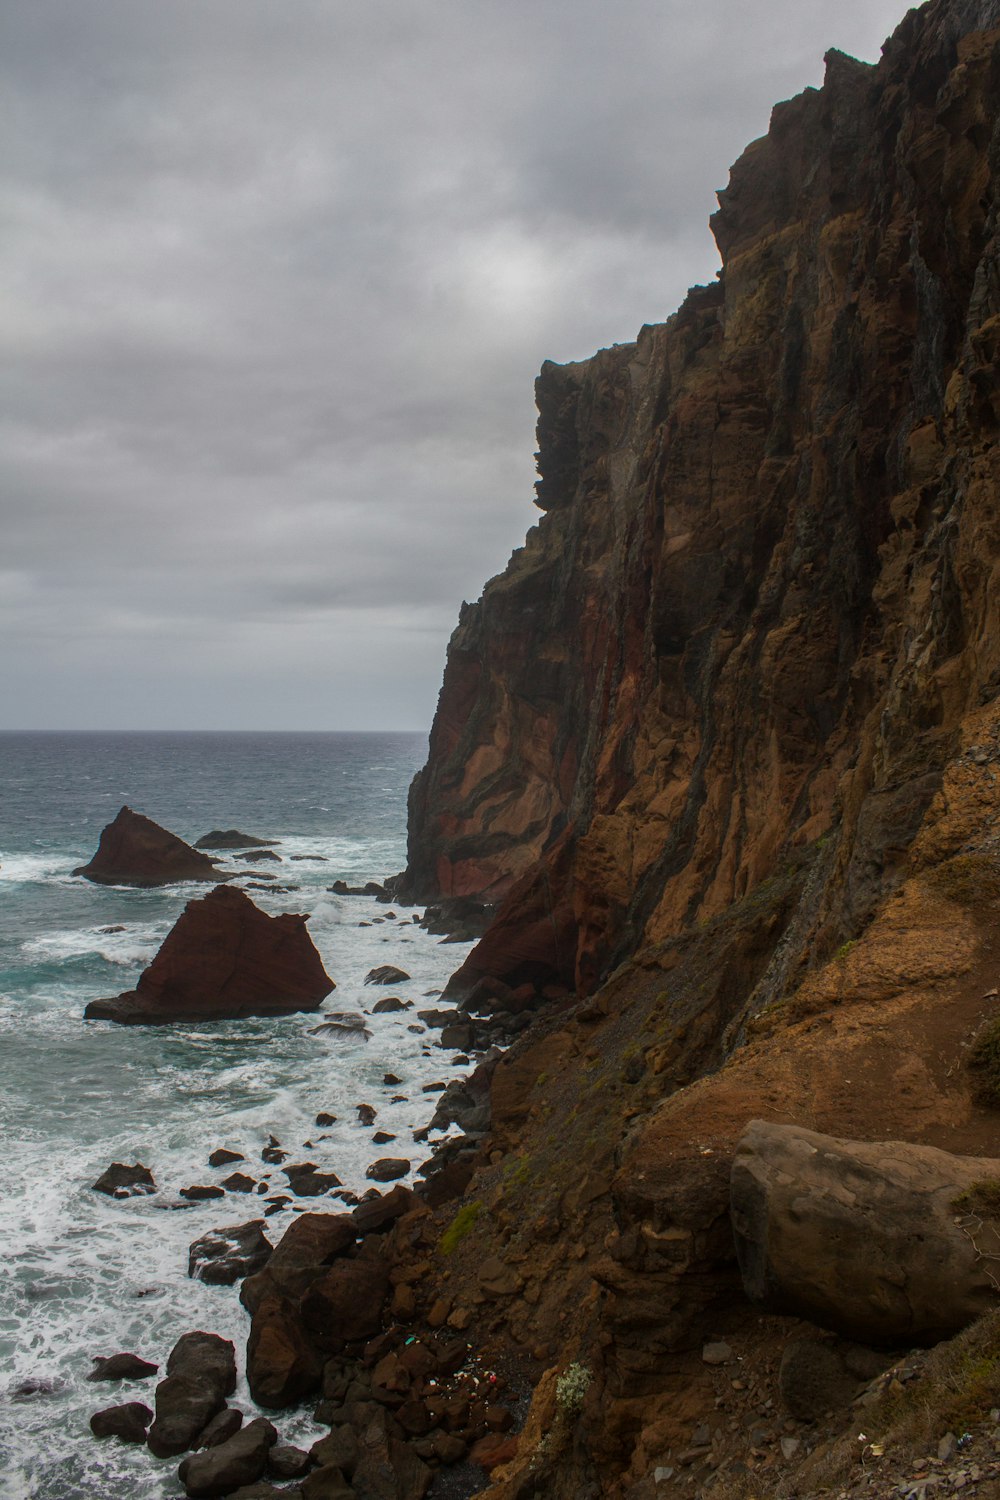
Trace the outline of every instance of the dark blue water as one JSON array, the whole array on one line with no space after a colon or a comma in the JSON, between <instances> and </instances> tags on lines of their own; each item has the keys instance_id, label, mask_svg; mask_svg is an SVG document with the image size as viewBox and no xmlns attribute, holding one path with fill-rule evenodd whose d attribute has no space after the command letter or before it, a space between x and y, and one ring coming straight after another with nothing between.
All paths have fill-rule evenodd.
<instances>
[{"instance_id":1,"label":"dark blue water","mask_svg":"<svg viewBox=\"0 0 1000 1500\"><path fill-rule=\"evenodd\" d=\"M254 1175L285 1181L261 1163L260 1150L273 1132L294 1155L335 1171L347 1188L364 1191L366 1166L380 1153L357 1120L356 1103L370 1102L416 1169L427 1153L412 1137L430 1113L422 1083L452 1076L451 1061L405 1013L366 1017L371 1040L314 1032L318 1016L127 1029L81 1019L87 1000L131 989L188 900L205 888L180 885L153 890L96 886L70 873L95 851L101 830L125 803L190 841L218 826L277 840L281 864L265 867L293 890L251 892L264 911L309 911L309 931L337 988L324 1009L369 1012L374 998L363 977L375 964L396 963L413 978L393 991L418 1006L443 983L468 949L439 943L413 923L413 911L331 893L333 879L381 880L404 864L406 788L427 750L423 734L0 734L0 1136L5 1154L0 1182L0 1494L7 1500L157 1500L177 1493L176 1465L89 1435L88 1417L100 1405L152 1397L150 1388L87 1385L91 1357L130 1349L162 1363L179 1333L201 1326L233 1339L241 1359L248 1326L234 1292L187 1279L187 1246L205 1230L254 1218L256 1205L239 1195L186 1207L178 1188L212 1179L206 1156L221 1143L243 1152ZM153 1170L159 1192L119 1204L93 1192L90 1184L111 1161L141 1161ZM310 1418L304 1412L279 1423L284 1437L309 1438ZM313 1122L320 1109L337 1115L337 1124L319 1135ZM405 1080L397 1092L382 1085L387 1070ZM284 1214L267 1222L279 1239ZM252 1412L245 1384L236 1401Z\"/></svg>"}]
</instances>

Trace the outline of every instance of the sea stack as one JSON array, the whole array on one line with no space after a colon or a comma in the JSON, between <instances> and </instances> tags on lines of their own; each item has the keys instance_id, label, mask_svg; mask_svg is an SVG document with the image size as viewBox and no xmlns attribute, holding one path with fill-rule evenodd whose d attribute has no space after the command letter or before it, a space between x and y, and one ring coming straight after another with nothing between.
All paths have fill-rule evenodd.
<instances>
[{"instance_id":1,"label":"sea stack","mask_svg":"<svg viewBox=\"0 0 1000 1500\"><path fill-rule=\"evenodd\" d=\"M102 830L97 851L88 864L75 868L73 873L100 884L150 887L184 881L218 881L220 877L215 867L216 861L187 844L181 839L143 815L124 805L113 821Z\"/></svg>"},{"instance_id":2,"label":"sea stack","mask_svg":"<svg viewBox=\"0 0 1000 1500\"><path fill-rule=\"evenodd\" d=\"M220 885L203 897L189 902L149 967L143 972L134 991L89 1003L84 1013L86 1019L105 1019L128 1025L265 1016L315 1010L335 987L306 929L307 915L283 914L271 918L238 888Z\"/></svg>"}]
</instances>

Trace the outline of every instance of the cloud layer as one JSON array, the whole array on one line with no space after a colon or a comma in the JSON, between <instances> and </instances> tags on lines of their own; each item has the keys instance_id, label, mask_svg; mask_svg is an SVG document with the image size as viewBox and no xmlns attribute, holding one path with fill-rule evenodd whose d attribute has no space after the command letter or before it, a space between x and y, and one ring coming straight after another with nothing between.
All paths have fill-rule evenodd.
<instances>
[{"instance_id":1,"label":"cloud layer","mask_svg":"<svg viewBox=\"0 0 1000 1500\"><path fill-rule=\"evenodd\" d=\"M771 103L819 80L829 45L872 59L904 9L898 0L706 0L698 8L671 0L367 0L172 0L168 6L125 0L7 0L0 51L2 404L0 408L0 727L419 728L429 723L457 607L499 569L533 520L533 378L543 358L576 359L669 315L690 283L712 278L717 262L706 221L732 160L766 127Z\"/></svg>"}]
</instances>

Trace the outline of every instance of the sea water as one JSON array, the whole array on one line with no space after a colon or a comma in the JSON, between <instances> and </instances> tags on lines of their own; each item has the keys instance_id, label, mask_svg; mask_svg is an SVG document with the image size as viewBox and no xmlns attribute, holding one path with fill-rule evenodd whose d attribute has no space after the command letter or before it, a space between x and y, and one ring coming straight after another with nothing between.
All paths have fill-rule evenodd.
<instances>
[{"instance_id":1,"label":"sea water","mask_svg":"<svg viewBox=\"0 0 1000 1500\"><path fill-rule=\"evenodd\" d=\"M426 934L412 909L330 892L333 880L382 880L405 863L405 790L427 751L423 734L0 734L0 1494L7 1500L152 1500L179 1494L175 1461L90 1435L88 1419L100 1407L135 1399L151 1406L154 1382L87 1383L93 1357L128 1350L161 1364L179 1335L197 1327L234 1339L242 1375L234 1402L253 1414L242 1370L248 1321L234 1288L212 1287L188 1278L188 1246L204 1232L262 1216L263 1198L238 1194L189 1205L178 1189L222 1180L229 1172L207 1166L208 1153L222 1145L246 1156L238 1168L278 1191L288 1188L280 1168L263 1164L261 1150L275 1135L293 1162L312 1161L359 1194L371 1187L365 1169L381 1155L407 1157L416 1169L429 1153L412 1135L432 1114L436 1096L422 1088L462 1075L417 1018L469 950ZM308 912L310 933L336 986L323 1011L367 1012L386 993L413 1002L411 1009L365 1018L371 1038L314 1031L323 1014L153 1027L123 1027L81 1019L87 1001L131 989L189 899L204 894L205 886L182 884L147 890L95 885L70 873L94 853L101 830L125 804L192 842L213 828L232 828L277 842L281 863L259 863L241 885L267 873L296 891L254 890L251 897L268 913ZM115 1202L90 1186L112 1161L145 1164L156 1178L156 1194ZM278 1418L283 1440L307 1442L319 1433L306 1411ZM386 991L363 983L372 967L393 963L412 977ZM397 1138L379 1147L357 1117L360 1102L377 1108L376 1125ZM265 1219L274 1243L296 1209ZM293 1199L300 1209L339 1208L333 1199ZM330 1128L314 1124L320 1110L337 1117ZM226 854L224 868L252 868Z\"/></svg>"}]
</instances>

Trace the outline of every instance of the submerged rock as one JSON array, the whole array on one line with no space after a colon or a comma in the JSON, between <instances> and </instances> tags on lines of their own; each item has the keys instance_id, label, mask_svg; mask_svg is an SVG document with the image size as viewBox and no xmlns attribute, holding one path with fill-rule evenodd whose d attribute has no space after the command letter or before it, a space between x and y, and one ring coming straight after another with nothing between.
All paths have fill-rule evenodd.
<instances>
[{"instance_id":1,"label":"submerged rock","mask_svg":"<svg viewBox=\"0 0 1000 1500\"><path fill-rule=\"evenodd\" d=\"M263 1220L254 1220L247 1223L209 1231L191 1244L189 1252L188 1276L213 1285L232 1285L238 1280L262 1270L271 1256L272 1246L263 1231Z\"/></svg>"},{"instance_id":2,"label":"submerged rock","mask_svg":"<svg viewBox=\"0 0 1000 1500\"><path fill-rule=\"evenodd\" d=\"M91 1416L89 1425L94 1436L101 1439L113 1436L125 1442L137 1444L145 1444L147 1429L153 1418L153 1411L141 1402L130 1402L100 1410Z\"/></svg>"},{"instance_id":3,"label":"submerged rock","mask_svg":"<svg viewBox=\"0 0 1000 1500\"><path fill-rule=\"evenodd\" d=\"M97 1191L114 1198L119 1199L156 1193L157 1187L152 1172L142 1164L136 1163L131 1166L116 1162L111 1164L92 1186L92 1190Z\"/></svg>"},{"instance_id":4,"label":"submerged rock","mask_svg":"<svg viewBox=\"0 0 1000 1500\"><path fill-rule=\"evenodd\" d=\"M146 817L124 805L113 821L102 830L97 851L88 864L75 868L74 873L97 883L119 885L153 886L184 881L217 881L221 878L215 868L216 862Z\"/></svg>"},{"instance_id":5,"label":"submerged rock","mask_svg":"<svg viewBox=\"0 0 1000 1500\"><path fill-rule=\"evenodd\" d=\"M371 969L363 982L367 985L379 985L396 984L409 980L411 976L399 968L391 965L384 965Z\"/></svg>"},{"instance_id":6,"label":"submerged rock","mask_svg":"<svg viewBox=\"0 0 1000 1500\"><path fill-rule=\"evenodd\" d=\"M194 847L198 849L231 850L263 849L275 846L279 841L264 839L244 833L236 829L224 830L215 829L211 831L197 840Z\"/></svg>"},{"instance_id":7,"label":"submerged rock","mask_svg":"<svg viewBox=\"0 0 1000 1500\"><path fill-rule=\"evenodd\" d=\"M259 910L242 890L220 885L203 898L190 901L133 991L88 1004L84 1018L112 1020L120 1024L150 1024L273 1015L317 1009L334 987L307 932L305 915L284 914L272 917Z\"/></svg>"},{"instance_id":8,"label":"submerged rock","mask_svg":"<svg viewBox=\"0 0 1000 1500\"><path fill-rule=\"evenodd\" d=\"M89 1382L147 1379L156 1374L159 1367L130 1352L121 1352L106 1358L94 1357L95 1367L87 1377Z\"/></svg>"}]
</instances>

